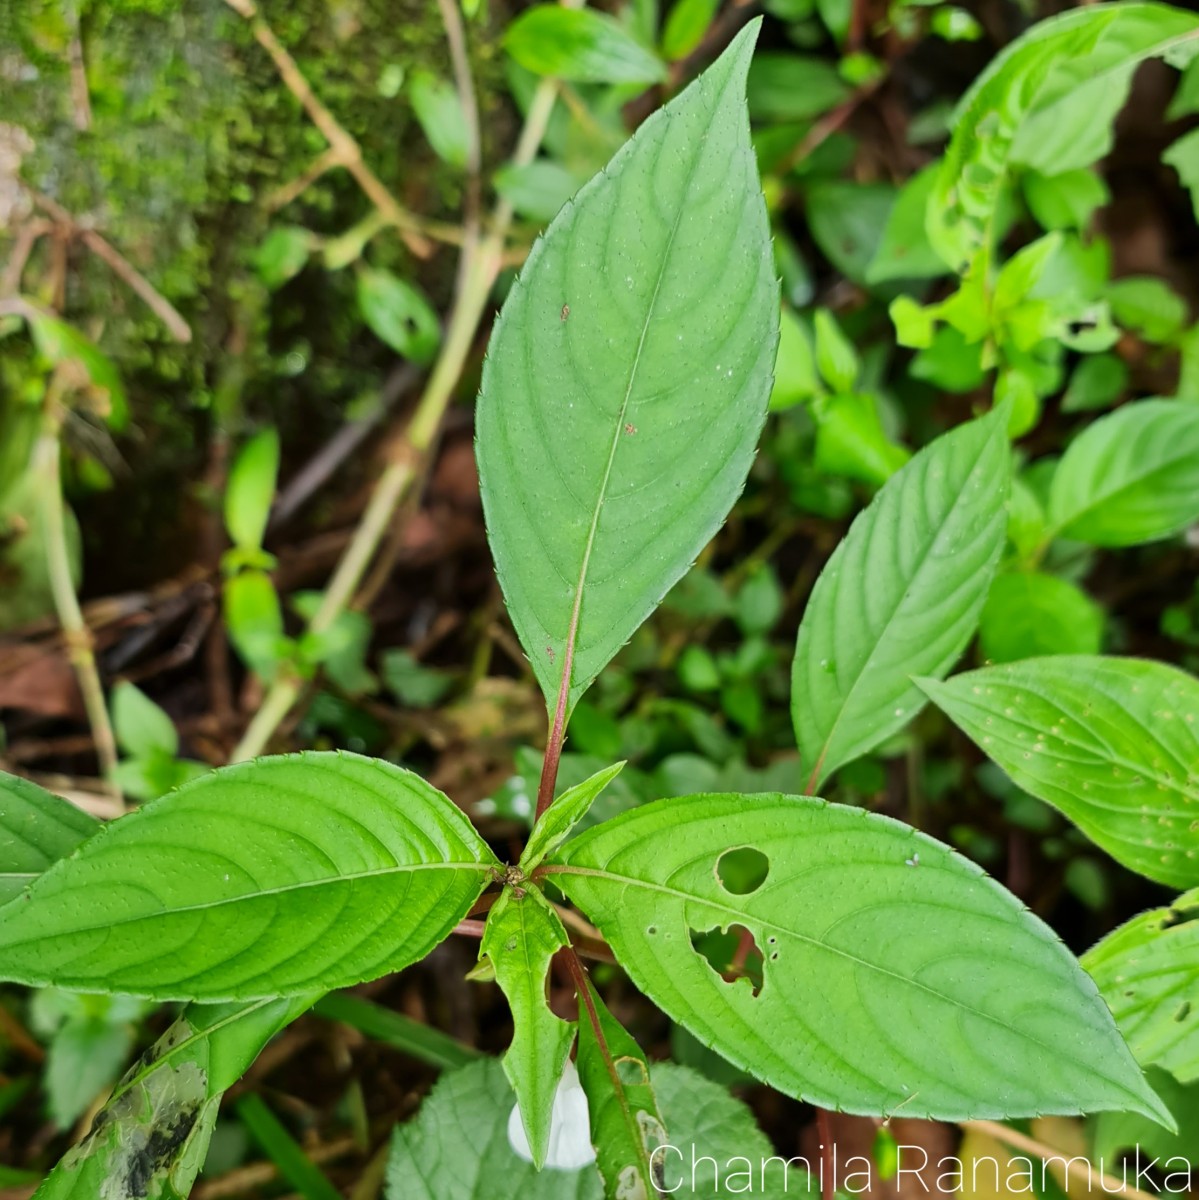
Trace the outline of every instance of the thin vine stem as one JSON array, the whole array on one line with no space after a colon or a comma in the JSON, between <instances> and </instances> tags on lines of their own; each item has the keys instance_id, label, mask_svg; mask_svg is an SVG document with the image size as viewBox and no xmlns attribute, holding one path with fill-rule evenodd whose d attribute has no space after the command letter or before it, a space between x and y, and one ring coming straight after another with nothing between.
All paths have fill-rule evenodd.
<instances>
[{"instance_id":1,"label":"thin vine stem","mask_svg":"<svg viewBox=\"0 0 1199 1200\"><path fill-rule=\"evenodd\" d=\"M309 626L309 632L325 633L353 601L354 595L389 528L395 512L420 473L420 465L434 443L481 323L494 282L503 263L506 235L514 214L510 204L501 200L488 233L476 246L463 246L467 263L438 357L411 422L389 451L390 460L379 478L361 520L328 585L320 605ZM231 756L234 762L261 755L300 695L304 682L292 674L280 676L271 686L263 702ZM556 99L557 84L547 79L537 89L512 161L519 167L533 160L544 134Z\"/></svg>"},{"instance_id":2,"label":"thin vine stem","mask_svg":"<svg viewBox=\"0 0 1199 1200\"><path fill-rule=\"evenodd\" d=\"M63 416L55 375L48 386L41 431L35 444L32 461L33 472L38 481L38 516L45 548L47 572L56 613L63 632L69 659L77 677L102 776L110 794L120 799L120 790L116 781L117 751L115 738L94 654L92 636L82 614L72 574L61 479L61 429Z\"/></svg>"}]
</instances>

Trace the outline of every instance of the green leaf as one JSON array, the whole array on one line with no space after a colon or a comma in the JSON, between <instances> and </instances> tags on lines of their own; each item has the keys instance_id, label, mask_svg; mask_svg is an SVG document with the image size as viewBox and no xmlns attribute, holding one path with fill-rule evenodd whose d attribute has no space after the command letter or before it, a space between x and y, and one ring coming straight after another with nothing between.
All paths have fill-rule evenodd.
<instances>
[{"instance_id":1,"label":"green leaf","mask_svg":"<svg viewBox=\"0 0 1199 1200\"><path fill-rule=\"evenodd\" d=\"M920 681L926 693L1023 789L1059 809L1093 841L1130 869L1175 887L1199 884L1199 781L1195 773L1199 757L1199 682L1173 667L1138 659L1065 655L1024 661L959 675L943 683Z\"/></svg>"},{"instance_id":2,"label":"green leaf","mask_svg":"<svg viewBox=\"0 0 1199 1200\"><path fill-rule=\"evenodd\" d=\"M418 69L413 74L409 87L409 92L414 111L426 137L438 157L451 166L460 168L465 167L468 155L469 137L466 119L460 98L453 85L425 69Z\"/></svg>"},{"instance_id":3,"label":"green leaf","mask_svg":"<svg viewBox=\"0 0 1199 1200\"><path fill-rule=\"evenodd\" d=\"M385 685L402 704L417 708L427 708L436 705L454 685L454 677L450 672L422 665L408 650L394 648L384 652L380 660L380 671Z\"/></svg>"},{"instance_id":4,"label":"green leaf","mask_svg":"<svg viewBox=\"0 0 1199 1200\"><path fill-rule=\"evenodd\" d=\"M282 614L277 593L270 577L261 569L244 570L225 582L223 594L225 623L230 640L245 664L265 681L272 678L286 650Z\"/></svg>"},{"instance_id":5,"label":"green leaf","mask_svg":"<svg viewBox=\"0 0 1199 1200\"><path fill-rule=\"evenodd\" d=\"M117 740L122 749L133 757L147 757L156 752L172 757L178 752L178 736L171 718L155 703L133 684L121 681L113 690L111 704L114 729Z\"/></svg>"},{"instance_id":6,"label":"green leaf","mask_svg":"<svg viewBox=\"0 0 1199 1200\"><path fill-rule=\"evenodd\" d=\"M597 925L634 983L666 1013L732 1062L785 1093L840 1111L959 1119L1129 1109L1170 1121L1142 1078L1095 989L1054 933L973 863L921 833L882 816L809 798L730 794L658 800L585 832L561 850L551 878ZM725 979L693 945L692 938L712 930L739 931L751 940L762 976ZM732 878L730 859L751 857L759 862L757 877Z\"/></svg>"},{"instance_id":7,"label":"green leaf","mask_svg":"<svg viewBox=\"0 0 1199 1200\"><path fill-rule=\"evenodd\" d=\"M897 194L886 221L882 237L866 271L866 281L872 285L897 279L908 280L935 278L946 274L946 266L929 241L926 229L926 211L938 174L938 165L934 163L924 168L907 181Z\"/></svg>"},{"instance_id":8,"label":"green leaf","mask_svg":"<svg viewBox=\"0 0 1199 1200\"><path fill-rule=\"evenodd\" d=\"M1145 340L1155 343L1167 343L1182 330L1188 319L1187 304L1164 280L1153 276L1130 276L1108 283L1105 295L1111 307L1112 316L1117 323L1141 335Z\"/></svg>"},{"instance_id":9,"label":"green leaf","mask_svg":"<svg viewBox=\"0 0 1199 1200\"><path fill-rule=\"evenodd\" d=\"M870 750L906 724L924 704L910 677L915 674L945 674L972 636L1005 540L1007 496L1011 471L1004 412L1000 410L936 439L891 478L864 512L858 516L819 577L800 625L792 674L792 717L810 792L840 766Z\"/></svg>"},{"instance_id":10,"label":"green leaf","mask_svg":"<svg viewBox=\"0 0 1199 1200\"><path fill-rule=\"evenodd\" d=\"M546 990L551 958L570 942L559 916L537 888L528 888L519 899L514 889L507 888L489 912L479 958L488 957L513 1014L514 1033L511 1045L503 1059L504 1069L516 1095L533 1160L538 1169L544 1165L549 1144L554 1098L575 1037L575 1024L558 1018L547 1006Z\"/></svg>"},{"instance_id":11,"label":"green leaf","mask_svg":"<svg viewBox=\"0 0 1199 1200\"><path fill-rule=\"evenodd\" d=\"M498 1060L488 1059L442 1077L412 1122L396 1128L388 1171L388 1200L601 1200L603 1189L595 1167L588 1165L579 1170L547 1169L539 1172L511 1150L506 1131L512 1106L510 1089ZM756 1125L751 1111L724 1089L685 1067L664 1063L651 1066L651 1080L674 1147L660 1155L664 1185L672 1196L751 1195L779 1200L786 1196L804 1196L814 1189L803 1168L775 1156L769 1141ZM721 1167L720 1187L713 1191L711 1167L701 1166L692 1185L691 1147L715 1159ZM768 1159L763 1182L756 1168L748 1190L744 1171L724 1165L739 1156L755 1164Z\"/></svg>"},{"instance_id":12,"label":"green leaf","mask_svg":"<svg viewBox=\"0 0 1199 1200\"><path fill-rule=\"evenodd\" d=\"M459 808L419 777L387 763L348 754L312 752L242 763L205 776L113 823L40 877L24 895L0 910L0 977L23 983L125 993L159 999L248 1000L344 986L395 971L421 958L448 934L481 892L496 861Z\"/></svg>"},{"instance_id":13,"label":"green leaf","mask_svg":"<svg viewBox=\"0 0 1199 1200\"><path fill-rule=\"evenodd\" d=\"M863 285L867 284L870 265L878 252L888 216L895 204L896 190L888 185L847 183L838 179L814 184L808 190L807 214L812 237L831 264L853 282Z\"/></svg>"},{"instance_id":14,"label":"green leaf","mask_svg":"<svg viewBox=\"0 0 1199 1200\"><path fill-rule=\"evenodd\" d=\"M1131 1049L1142 1066L1158 1065L1185 1083L1199 1080L1199 1006L1194 1003L1199 972L1199 889L1178 897L1170 906L1144 912L1113 931L1083 957L1082 964L1093 977Z\"/></svg>"},{"instance_id":15,"label":"green leaf","mask_svg":"<svg viewBox=\"0 0 1199 1200\"><path fill-rule=\"evenodd\" d=\"M850 89L841 79L834 65L819 57L785 52L764 51L754 56L747 79L747 99L750 115L755 122L799 122L818 116L845 100L850 94Z\"/></svg>"},{"instance_id":16,"label":"green leaf","mask_svg":"<svg viewBox=\"0 0 1199 1200\"><path fill-rule=\"evenodd\" d=\"M767 563L758 566L752 570L738 591L734 605L734 618L744 635L764 634L772 630L782 615L786 599L773 568Z\"/></svg>"},{"instance_id":17,"label":"green leaf","mask_svg":"<svg viewBox=\"0 0 1199 1200\"><path fill-rule=\"evenodd\" d=\"M719 6L719 0L675 0L667 18L661 41L662 54L671 62L685 58L699 46Z\"/></svg>"},{"instance_id":18,"label":"green leaf","mask_svg":"<svg viewBox=\"0 0 1199 1200\"><path fill-rule=\"evenodd\" d=\"M1162 162L1174 168L1178 174L1180 182L1189 192L1195 217L1199 221L1199 130L1192 130L1173 142L1161 155Z\"/></svg>"},{"instance_id":19,"label":"green leaf","mask_svg":"<svg viewBox=\"0 0 1199 1200\"><path fill-rule=\"evenodd\" d=\"M1067 412L1088 411L1109 406L1123 394L1129 383L1129 371L1123 360L1114 354L1098 354L1084 357L1075 369L1062 400L1062 411Z\"/></svg>"},{"instance_id":20,"label":"green leaf","mask_svg":"<svg viewBox=\"0 0 1199 1200\"><path fill-rule=\"evenodd\" d=\"M1136 545L1172 536L1199 519L1199 406L1179 401L1152 399L1130 403L1090 424L1068 447L1053 477L1049 501L1049 516L1053 535L1107 547Z\"/></svg>"},{"instance_id":21,"label":"green leaf","mask_svg":"<svg viewBox=\"0 0 1199 1200\"><path fill-rule=\"evenodd\" d=\"M820 412L813 460L818 469L829 474L842 476L875 485L882 485L911 458L908 449L891 441L883 427L876 398L868 394L847 394L832 397Z\"/></svg>"},{"instance_id":22,"label":"green leaf","mask_svg":"<svg viewBox=\"0 0 1199 1200\"><path fill-rule=\"evenodd\" d=\"M222 1093L245 1073L269 1038L312 1004L313 994L284 1000L260 1001L250 1005L191 1005L127 1074L93 1124L93 1132L63 1158L36 1193L37 1200L95 1200L98 1196L120 1200L181 1200L186 1197L204 1160Z\"/></svg>"},{"instance_id":23,"label":"green leaf","mask_svg":"<svg viewBox=\"0 0 1199 1200\"><path fill-rule=\"evenodd\" d=\"M565 676L567 712L718 529L744 483L765 413L775 352L779 304L764 203L749 139L741 87L758 26L751 23L707 73L643 124L607 168L562 211L533 250L492 335L478 407L477 455L489 537L510 613L552 711Z\"/></svg>"},{"instance_id":24,"label":"green leaf","mask_svg":"<svg viewBox=\"0 0 1199 1200\"><path fill-rule=\"evenodd\" d=\"M225 522L231 538L239 549L254 551L261 549L276 488L280 454L279 437L275 428L267 428L255 435L241 450L230 472L224 503Z\"/></svg>"},{"instance_id":25,"label":"green leaf","mask_svg":"<svg viewBox=\"0 0 1199 1200\"><path fill-rule=\"evenodd\" d=\"M1109 1113L1099 1114L1091 1124L1091 1161L1118 1163L1126 1151L1143 1161L1150 1157L1156 1158L1164 1174L1169 1177L1171 1168L1186 1163L1195 1164L1199 1156L1199 1087L1182 1085L1170 1074L1154 1067L1146 1070L1146 1079L1173 1114L1179 1128L1177 1133L1170 1133L1141 1115ZM1170 1186L1163 1179L1163 1190Z\"/></svg>"},{"instance_id":26,"label":"green leaf","mask_svg":"<svg viewBox=\"0 0 1199 1200\"><path fill-rule=\"evenodd\" d=\"M136 1022L152 1008L148 1002L121 996L93 996L42 988L33 994L30 1007L30 1024L34 1032L50 1041L42 1080L51 1118L60 1129L69 1127L99 1095L117 1079L132 1047Z\"/></svg>"},{"instance_id":27,"label":"green leaf","mask_svg":"<svg viewBox=\"0 0 1199 1200\"><path fill-rule=\"evenodd\" d=\"M561 165L543 158L522 166L505 165L495 172L493 181L498 194L510 203L518 214L539 221L550 221L578 189L578 182L573 174Z\"/></svg>"},{"instance_id":28,"label":"green leaf","mask_svg":"<svg viewBox=\"0 0 1199 1200\"><path fill-rule=\"evenodd\" d=\"M421 365L429 364L436 354L440 338L440 325L436 314L422 293L415 287L385 270L364 267L359 271L357 281L357 297L360 313L367 324L378 337L400 355Z\"/></svg>"},{"instance_id":29,"label":"green leaf","mask_svg":"<svg viewBox=\"0 0 1199 1200\"><path fill-rule=\"evenodd\" d=\"M810 336L806 326L790 307L784 306L781 314L779 343L774 372L774 381L769 404L771 411L783 410L807 401L822 390L816 371Z\"/></svg>"},{"instance_id":30,"label":"green leaf","mask_svg":"<svg viewBox=\"0 0 1199 1200\"><path fill-rule=\"evenodd\" d=\"M558 796L538 821L520 858L519 866L527 875L560 845L589 810L597 797L621 771L625 764L621 762L598 771L582 782L568 789Z\"/></svg>"},{"instance_id":31,"label":"green leaf","mask_svg":"<svg viewBox=\"0 0 1199 1200\"><path fill-rule=\"evenodd\" d=\"M664 80L667 71L661 61L632 37L621 24L605 14L589 9L576 9L544 4L527 10L509 26L504 38L505 48L520 65L537 74L578 82L651 84Z\"/></svg>"},{"instance_id":32,"label":"green leaf","mask_svg":"<svg viewBox=\"0 0 1199 1200\"><path fill-rule=\"evenodd\" d=\"M92 340L68 323L35 309L31 309L28 318L33 339L40 354L54 367L72 363L83 372L89 385L107 405L106 420L110 427L117 430L123 429L128 419L127 397L115 364Z\"/></svg>"},{"instance_id":33,"label":"green leaf","mask_svg":"<svg viewBox=\"0 0 1199 1200\"><path fill-rule=\"evenodd\" d=\"M352 993L332 993L317 1001L312 1009L317 1015L346 1024L370 1038L400 1051L404 1054L441 1070L460 1067L479 1057L479 1052L431 1026Z\"/></svg>"},{"instance_id":34,"label":"green leaf","mask_svg":"<svg viewBox=\"0 0 1199 1200\"><path fill-rule=\"evenodd\" d=\"M588 1100L592 1142L596 1149L596 1164L604 1180L606 1195L616 1200L626 1197L651 1197L655 1195L653 1156L667 1144L667 1132L655 1097L646 1057L630 1034L612 1016L588 979L585 996L580 996L579 1043L577 1062L580 1081Z\"/></svg>"},{"instance_id":35,"label":"green leaf","mask_svg":"<svg viewBox=\"0 0 1199 1200\"><path fill-rule=\"evenodd\" d=\"M1131 68L1148 57L1191 54L1199 18L1159 3L1123 3L1072 10L1036 25L996 57L963 98L928 211L929 234L935 248L955 271L962 269L989 240L1001 192L1018 142L1022 160L1040 168L1044 165L1027 151L1045 143L1056 128L1064 128L1063 113L1070 115L1071 100L1083 85L1090 89L1083 104L1074 106L1093 127L1103 126L1111 110L1102 104L1097 118L1095 100L1123 94ZM1103 154L1103 140L1089 144L1088 154ZM1035 114L1034 136L1020 136ZM1064 164L1059 153L1054 160L1060 170ZM1070 162L1071 167L1087 166L1087 162Z\"/></svg>"},{"instance_id":36,"label":"green leaf","mask_svg":"<svg viewBox=\"0 0 1199 1200\"><path fill-rule=\"evenodd\" d=\"M1024 195L1033 216L1045 230L1085 229L1095 210L1108 202L1111 196L1105 183L1093 170L1080 169L1047 175L1031 170L1022 179Z\"/></svg>"},{"instance_id":37,"label":"green leaf","mask_svg":"<svg viewBox=\"0 0 1199 1200\"><path fill-rule=\"evenodd\" d=\"M342 1200L342 1195L291 1136L257 1093L249 1093L240 1099L235 1108L239 1118L254 1139L278 1168L280 1176L307 1200Z\"/></svg>"},{"instance_id":38,"label":"green leaf","mask_svg":"<svg viewBox=\"0 0 1199 1200\"><path fill-rule=\"evenodd\" d=\"M55 862L69 854L100 828L99 822L70 803L21 778L0 772L0 903L11 900Z\"/></svg>"},{"instance_id":39,"label":"green leaf","mask_svg":"<svg viewBox=\"0 0 1199 1200\"><path fill-rule=\"evenodd\" d=\"M826 384L835 392L847 393L853 390L860 371L860 365L856 352L831 312L824 308L818 308L814 315L815 347L816 365Z\"/></svg>"},{"instance_id":40,"label":"green leaf","mask_svg":"<svg viewBox=\"0 0 1199 1200\"><path fill-rule=\"evenodd\" d=\"M254 265L263 283L269 291L277 290L302 270L307 262L313 241L312 234L304 228L293 226L278 226L270 230L254 255Z\"/></svg>"},{"instance_id":41,"label":"green leaf","mask_svg":"<svg viewBox=\"0 0 1199 1200\"><path fill-rule=\"evenodd\" d=\"M993 583L980 616L979 639L983 658L994 663L1003 663L1045 655L1064 654L1097 654L1101 646L1105 619L1103 610L1086 593L1067 580L1037 572L1016 572L997 576Z\"/></svg>"}]
</instances>

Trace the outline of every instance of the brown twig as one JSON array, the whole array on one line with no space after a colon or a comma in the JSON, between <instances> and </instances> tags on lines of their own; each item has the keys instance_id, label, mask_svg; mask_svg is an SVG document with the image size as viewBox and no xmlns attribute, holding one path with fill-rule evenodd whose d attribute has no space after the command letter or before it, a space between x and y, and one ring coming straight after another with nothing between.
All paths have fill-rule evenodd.
<instances>
[{"instance_id":1,"label":"brown twig","mask_svg":"<svg viewBox=\"0 0 1199 1200\"><path fill-rule=\"evenodd\" d=\"M279 1175L278 1167L271 1161L246 1165L210 1181L199 1184L192 1192L193 1200L219 1200L244 1194L274 1181ZM315 1164L330 1162L347 1155L360 1152L354 1135L347 1135L322 1145L305 1148L305 1154Z\"/></svg>"},{"instance_id":2,"label":"brown twig","mask_svg":"<svg viewBox=\"0 0 1199 1200\"><path fill-rule=\"evenodd\" d=\"M1014 1130L999 1122L986 1120L959 1121L960 1128L987 1136L1017 1150L1022 1150L1044 1161L1069 1158L1066 1152ZM1121 1194L1132 1200L1158 1200L1157 1196L1139 1189L1096 1168L1095 1172L1103 1189L1110 1194Z\"/></svg>"},{"instance_id":3,"label":"brown twig","mask_svg":"<svg viewBox=\"0 0 1199 1200\"><path fill-rule=\"evenodd\" d=\"M85 229L80 232L80 237L84 244L114 272L131 290L135 292L163 323L176 341L186 344L192 340L192 333L188 324L173 306L109 243L94 230Z\"/></svg>"},{"instance_id":4,"label":"brown twig","mask_svg":"<svg viewBox=\"0 0 1199 1200\"><path fill-rule=\"evenodd\" d=\"M31 188L26 188L34 203L51 217L68 237L77 237L99 258L132 290L139 296L163 323L174 338L183 343L189 343L192 337L191 328L170 302L122 255L94 229L85 222L81 221L51 198Z\"/></svg>"},{"instance_id":5,"label":"brown twig","mask_svg":"<svg viewBox=\"0 0 1199 1200\"><path fill-rule=\"evenodd\" d=\"M52 223L44 219L36 218L24 222L19 230L3 274L0 278L0 297L13 295L19 292L21 280L27 262L38 239L53 229Z\"/></svg>"},{"instance_id":6,"label":"brown twig","mask_svg":"<svg viewBox=\"0 0 1199 1200\"><path fill-rule=\"evenodd\" d=\"M502 261L505 238L514 213L511 203L500 201L489 234L476 246L463 251L471 261L461 290L456 297L441 348L422 397L408 426L388 450L389 463L379 478L363 516L330 581L308 631L319 634L328 630L339 615L350 606L367 570L390 527L394 514L421 471L421 466L436 441L442 421L473 344ZM302 682L290 673L279 674L232 755L235 762L261 753L302 692ZM518 165L526 165L537 152L555 102L556 84L544 80L535 94L512 161ZM244 0L225 0L235 6Z\"/></svg>"},{"instance_id":7,"label":"brown twig","mask_svg":"<svg viewBox=\"0 0 1199 1200\"><path fill-rule=\"evenodd\" d=\"M364 159L360 145L343 127L315 94L293 58L261 15L254 0L224 0L228 5L249 23L254 37L272 59L282 80L303 107L326 140L337 164L347 170L379 211L400 233L411 251L421 257L428 257L433 247L425 234L424 223L413 213L400 204Z\"/></svg>"}]
</instances>

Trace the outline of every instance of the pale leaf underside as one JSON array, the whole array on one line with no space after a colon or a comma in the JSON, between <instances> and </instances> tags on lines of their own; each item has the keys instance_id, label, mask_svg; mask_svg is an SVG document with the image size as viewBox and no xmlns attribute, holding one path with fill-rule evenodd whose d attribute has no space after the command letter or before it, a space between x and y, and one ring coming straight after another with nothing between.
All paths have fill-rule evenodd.
<instances>
[{"instance_id":1,"label":"pale leaf underside","mask_svg":"<svg viewBox=\"0 0 1199 1200\"><path fill-rule=\"evenodd\" d=\"M716 532L744 483L764 417L777 338L778 303L767 220L745 113L744 77L757 27L744 31L717 64L667 107L650 117L607 167L565 207L535 247L492 335L479 403L477 454L489 535L510 613L552 711L565 673L570 667L566 712Z\"/></svg>"}]
</instances>

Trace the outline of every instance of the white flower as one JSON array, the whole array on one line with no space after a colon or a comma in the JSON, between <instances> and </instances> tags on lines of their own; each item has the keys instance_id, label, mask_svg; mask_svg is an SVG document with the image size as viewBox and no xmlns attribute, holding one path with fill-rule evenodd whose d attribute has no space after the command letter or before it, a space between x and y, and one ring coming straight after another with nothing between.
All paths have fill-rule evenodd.
<instances>
[{"instance_id":1,"label":"white flower","mask_svg":"<svg viewBox=\"0 0 1199 1200\"><path fill-rule=\"evenodd\" d=\"M580 1083L575 1064L568 1059L554 1098L551 1119L551 1129L545 1166L569 1170L579 1169L595 1160L595 1152L591 1142L588 1101ZM514 1104L508 1123L508 1140L514 1152L526 1161L533 1161L519 1106Z\"/></svg>"}]
</instances>

